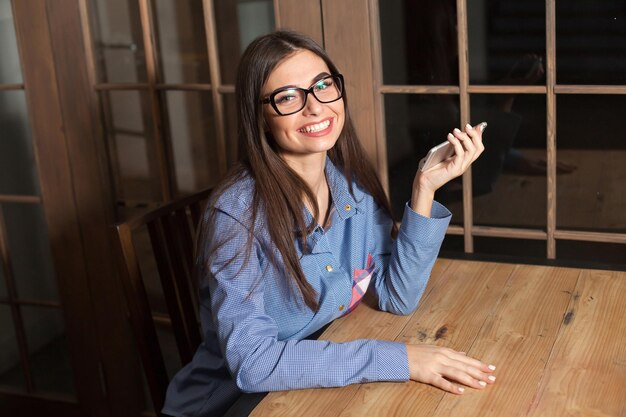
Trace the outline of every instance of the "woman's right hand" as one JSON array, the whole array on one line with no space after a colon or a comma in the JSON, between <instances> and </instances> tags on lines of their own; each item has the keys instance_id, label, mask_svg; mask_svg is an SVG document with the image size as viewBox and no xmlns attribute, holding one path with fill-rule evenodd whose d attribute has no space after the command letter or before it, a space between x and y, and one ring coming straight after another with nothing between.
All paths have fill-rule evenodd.
<instances>
[{"instance_id":1,"label":"woman's right hand","mask_svg":"<svg viewBox=\"0 0 626 417\"><path fill-rule=\"evenodd\" d=\"M407 350L410 376L412 380L429 384L451 393L462 394L465 386L477 389L483 389L489 384L494 384L496 377L492 374L496 367L466 356L464 352L458 352L446 347L422 344L406 344Z\"/></svg>"}]
</instances>

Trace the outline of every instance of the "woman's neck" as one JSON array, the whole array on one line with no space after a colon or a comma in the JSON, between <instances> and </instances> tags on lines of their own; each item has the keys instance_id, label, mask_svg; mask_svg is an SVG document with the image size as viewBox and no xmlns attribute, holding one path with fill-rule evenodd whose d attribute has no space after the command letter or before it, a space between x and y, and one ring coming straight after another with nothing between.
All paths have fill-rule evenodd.
<instances>
[{"instance_id":1,"label":"woman's neck","mask_svg":"<svg viewBox=\"0 0 626 417\"><path fill-rule=\"evenodd\" d=\"M316 199L319 210L319 214L316 220L321 225L325 224L330 205L330 192L325 174L326 157L326 153L321 154L309 155L305 158L292 158L286 157L284 158L287 163L293 170L297 172L304 181L309 187ZM310 207L309 203L305 198L304 203L312 214L314 212L313 207Z\"/></svg>"}]
</instances>

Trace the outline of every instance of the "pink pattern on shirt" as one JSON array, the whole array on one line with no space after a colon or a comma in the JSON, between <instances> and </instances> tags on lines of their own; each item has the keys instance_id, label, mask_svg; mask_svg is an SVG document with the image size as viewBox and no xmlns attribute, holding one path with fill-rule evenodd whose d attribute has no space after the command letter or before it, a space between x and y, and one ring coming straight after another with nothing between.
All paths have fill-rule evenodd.
<instances>
[{"instance_id":1,"label":"pink pattern on shirt","mask_svg":"<svg viewBox=\"0 0 626 417\"><path fill-rule=\"evenodd\" d=\"M375 265L371 254L368 254L366 269L354 269L352 288L352 295L349 307L345 313L346 314L350 313L355 308L359 305L369 286Z\"/></svg>"}]
</instances>

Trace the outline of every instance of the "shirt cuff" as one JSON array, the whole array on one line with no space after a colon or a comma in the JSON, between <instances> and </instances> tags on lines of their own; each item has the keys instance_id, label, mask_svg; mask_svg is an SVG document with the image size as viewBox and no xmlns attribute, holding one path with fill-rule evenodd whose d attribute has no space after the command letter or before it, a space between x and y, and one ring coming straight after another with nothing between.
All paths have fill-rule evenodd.
<instances>
[{"instance_id":1,"label":"shirt cuff","mask_svg":"<svg viewBox=\"0 0 626 417\"><path fill-rule=\"evenodd\" d=\"M431 243L435 243L439 244L444 239L446 231L451 220L452 213L447 208L436 201L433 201L430 218L421 215L412 210L408 203L406 203L401 225L400 232L406 235L414 241L417 237L426 244Z\"/></svg>"},{"instance_id":2,"label":"shirt cuff","mask_svg":"<svg viewBox=\"0 0 626 417\"><path fill-rule=\"evenodd\" d=\"M377 370L377 381L405 381L409 380L409 375L408 357L405 343L378 340L376 348Z\"/></svg>"}]
</instances>

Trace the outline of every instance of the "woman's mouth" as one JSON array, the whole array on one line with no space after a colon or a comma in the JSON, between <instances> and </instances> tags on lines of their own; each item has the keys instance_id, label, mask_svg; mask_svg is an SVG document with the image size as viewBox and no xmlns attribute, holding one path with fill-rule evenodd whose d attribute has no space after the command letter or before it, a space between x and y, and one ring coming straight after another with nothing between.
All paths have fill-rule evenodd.
<instances>
[{"instance_id":1,"label":"woman's mouth","mask_svg":"<svg viewBox=\"0 0 626 417\"><path fill-rule=\"evenodd\" d=\"M318 123L310 124L298 129L298 133L299 132L308 136L322 136L328 134L332 129L333 121L332 117L322 121Z\"/></svg>"}]
</instances>

